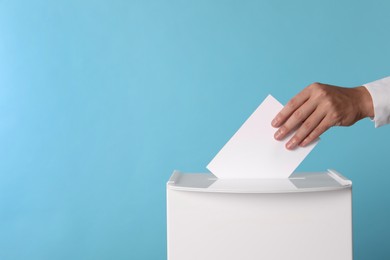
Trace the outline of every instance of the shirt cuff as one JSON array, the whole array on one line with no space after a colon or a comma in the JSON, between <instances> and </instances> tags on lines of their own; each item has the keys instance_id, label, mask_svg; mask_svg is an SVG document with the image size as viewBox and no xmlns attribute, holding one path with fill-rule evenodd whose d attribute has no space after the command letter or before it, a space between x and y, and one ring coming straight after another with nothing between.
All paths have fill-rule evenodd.
<instances>
[{"instance_id":1,"label":"shirt cuff","mask_svg":"<svg viewBox=\"0 0 390 260\"><path fill-rule=\"evenodd\" d=\"M375 127L379 127L386 124L390 124L390 76L382 79L369 83L363 85L367 89L370 94L372 98L374 110L374 116L373 120L375 123Z\"/></svg>"}]
</instances>

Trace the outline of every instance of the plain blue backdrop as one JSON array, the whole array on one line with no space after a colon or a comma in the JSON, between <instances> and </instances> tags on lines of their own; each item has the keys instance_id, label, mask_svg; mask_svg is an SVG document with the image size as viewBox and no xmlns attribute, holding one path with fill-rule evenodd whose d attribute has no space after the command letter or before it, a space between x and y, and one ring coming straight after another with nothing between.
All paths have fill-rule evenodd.
<instances>
[{"instance_id":1,"label":"plain blue backdrop","mask_svg":"<svg viewBox=\"0 0 390 260\"><path fill-rule=\"evenodd\" d=\"M208 162L269 93L285 103L305 86L315 81L350 87L356 86L390 75L390 1L346 0L279 0L239 1L203 0L131 1L121 0L101 1L83 0L51 1L47 0L23 1L0 0L0 260L51 259L130 259L149 260L166 259L165 183L174 169L190 172L204 171ZM322 141L301 165L298 171L322 171L328 168L336 169L353 180L354 253L357 260L382 260L390 257L389 237L390 233L390 176L389 163L390 127L375 128L368 118L349 128L333 128L322 137Z\"/></svg>"}]
</instances>

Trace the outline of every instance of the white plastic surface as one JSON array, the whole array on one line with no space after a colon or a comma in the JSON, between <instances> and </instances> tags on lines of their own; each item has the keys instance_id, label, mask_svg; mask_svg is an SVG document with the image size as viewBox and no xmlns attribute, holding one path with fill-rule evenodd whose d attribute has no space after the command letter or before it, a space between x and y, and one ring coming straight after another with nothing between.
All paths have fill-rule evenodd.
<instances>
[{"instance_id":1,"label":"white plastic surface","mask_svg":"<svg viewBox=\"0 0 390 260\"><path fill-rule=\"evenodd\" d=\"M351 182L333 170L322 173L315 173L297 174L293 179L282 181L263 182L259 181L252 186L250 182L243 181L233 182L220 182L208 174L184 174L175 172L167 185L167 222L168 260L312 260L352 260L352 202Z\"/></svg>"},{"instance_id":2,"label":"white plastic surface","mask_svg":"<svg viewBox=\"0 0 390 260\"><path fill-rule=\"evenodd\" d=\"M174 172L167 184L168 189L204 192L215 192L238 193L278 193L301 192L309 192L335 190L351 188L352 182L344 177L339 173L334 170L329 170L326 172L294 173L289 179L219 179L209 173L200 173L188 174L177 171Z\"/></svg>"}]
</instances>

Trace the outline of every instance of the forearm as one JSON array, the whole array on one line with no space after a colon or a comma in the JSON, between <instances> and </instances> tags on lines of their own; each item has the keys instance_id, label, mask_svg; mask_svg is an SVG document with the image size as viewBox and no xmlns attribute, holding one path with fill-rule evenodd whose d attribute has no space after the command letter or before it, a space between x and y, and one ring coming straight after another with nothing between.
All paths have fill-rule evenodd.
<instances>
[{"instance_id":1,"label":"forearm","mask_svg":"<svg viewBox=\"0 0 390 260\"><path fill-rule=\"evenodd\" d=\"M363 86L360 86L352 89L355 94L355 98L358 105L358 109L360 116L359 120L368 117L374 117L374 110L372 98L368 90Z\"/></svg>"}]
</instances>

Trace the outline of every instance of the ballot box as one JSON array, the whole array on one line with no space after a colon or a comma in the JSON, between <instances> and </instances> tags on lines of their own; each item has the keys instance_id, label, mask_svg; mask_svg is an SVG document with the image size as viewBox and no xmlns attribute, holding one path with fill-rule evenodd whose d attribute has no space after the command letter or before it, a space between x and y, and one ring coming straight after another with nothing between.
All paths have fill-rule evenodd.
<instances>
[{"instance_id":1,"label":"ballot box","mask_svg":"<svg viewBox=\"0 0 390 260\"><path fill-rule=\"evenodd\" d=\"M182 173L175 170L167 184L167 246L168 260L352 260L352 182L333 170L323 172L295 173L290 178L278 179L217 179L214 175L205 173Z\"/></svg>"}]
</instances>

